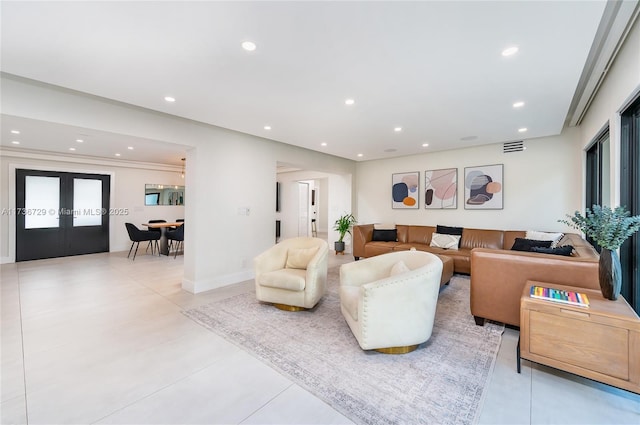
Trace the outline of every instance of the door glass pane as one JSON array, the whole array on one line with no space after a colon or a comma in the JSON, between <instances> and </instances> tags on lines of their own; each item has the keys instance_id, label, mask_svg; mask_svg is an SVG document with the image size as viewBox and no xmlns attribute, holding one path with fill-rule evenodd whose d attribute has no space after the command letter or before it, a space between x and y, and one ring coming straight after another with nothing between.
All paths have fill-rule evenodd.
<instances>
[{"instance_id":1,"label":"door glass pane","mask_svg":"<svg viewBox=\"0 0 640 425\"><path fill-rule=\"evenodd\" d=\"M601 142L602 168L601 173L601 185L602 189L601 198L601 205L605 206L611 206L611 179L610 172L611 168L610 155L610 144L609 135L608 132Z\"/></svg>"},{"instance_id":2,"label":"door glass pane","mask_svg":"<svg viewBox=\"0 0 640 425\"><path fill-rule=\"evenodd\" d=\"M25 176L25 229L46 228L59 228L60 195L60 179L57 177Z\"/></svg>"},{"instance_id":3,"label":"door glass pane","mask_svg":"<svg viewBox=\"0 0 640 425\"><path fill-rule=\"evenodd\" d=\"M73 185L74 190L73 195L73 208L74 212L73 219L73 227L102 225L102 181L91 179L79 179L75 178Z\"/></svg>"}]
</instances>

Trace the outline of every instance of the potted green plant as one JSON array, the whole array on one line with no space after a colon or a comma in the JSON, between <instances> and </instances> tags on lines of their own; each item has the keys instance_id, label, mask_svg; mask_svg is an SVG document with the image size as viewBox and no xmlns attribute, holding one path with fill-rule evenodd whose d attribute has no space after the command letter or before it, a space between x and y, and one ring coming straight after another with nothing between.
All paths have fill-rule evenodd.
<instances>
[{"instance_id":1,"label":"potted green plant","mask_svg":"<svg viewBox=\"0 0 640 425\"><path fill-rule=\"evenodd\" d=\"M347 233L351 234L351 227L357 222L355 218L352 214L344 214L335 221L334 228L339 234L339 239L335 242L334 246L336 253L340 253L344 252L345 248L345 244L343 240Z\"/></svg>"},{"instance_id":2,"label":"potted green plant","mask_svg":"<svg viewBox=\"0 0 640 425\"><path fill-rule=\"evenodd\" d=\"M621 268L620 261L617 251L624 241L640 229L640 215L632 216L622 205L613 209L606 206L593 205L591 209L587 208L583 217L577 210L573 216L567 215L570 220L558 220L561 222L581 231L595 242L601 249L599 263L599 281L602 293L605 298L616 301L621 289Z\"/></svg>"}]
</instances>

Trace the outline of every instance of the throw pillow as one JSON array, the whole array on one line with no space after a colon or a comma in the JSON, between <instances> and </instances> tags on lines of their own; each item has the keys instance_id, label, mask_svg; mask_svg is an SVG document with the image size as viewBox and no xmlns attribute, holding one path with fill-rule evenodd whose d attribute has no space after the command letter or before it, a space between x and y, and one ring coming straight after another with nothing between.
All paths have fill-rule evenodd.
<instances>
[{"instance_id":1,"label":"throw pillow","mask_svg":"<svg viewBox=\"0 0 640 425\"><path fill-rule=\"evenodd\" d=\"M392 266L389 276L393 276L408 272L411 270L408 267L404 262L404 261L400 260Z\"/></svg>"},{"instance_id":2,"label":"throw pillow","mask_svg":"<svg viewBox=\"0 0 640 425\"><path fill-rule=\"evenodd\" d=\"M315 248L300 249L296 249L292 248L288 250L287 255L286 268L297 269L306 269L308 264L313 258L318 250L316 246Z\"/></svg>"},{"instance_id":3,"label":"throw pillow","mask_svg":"<svg viewBox=\"0 0 640 425\"><path fill-rule=\"evenodd\" d=\"M440 234L459 235L461 236L463 232L463 228L461 227L453 227L440 225L436 225L436 233Z\"/></svg>"},{"instance_id":4,"label":"throw pillow","mask_svg":"<svg viewBox=\"0 0 640 425\"><path fill-rule=\"evenodd\" d=\"M453 235L459 235L461 236L463 232L463 228L461 227L454 227L448 226L438 225L437 224L435 233ZM458 243L458 247L460 247L461 242L461 238Z\"/></svg>"},{"instance_id":5,"label":"throw pillow","mask_svg":"<svg viewBox=\"0 0 640 425\"><path fill-rule=\"evenodd\" d=\"M565 245L565 246L553 248L553 247L546 248L544 247L533 247L531 252L536 252L541 253L558 255L567 256L571 256L573 249L573 245Z\"/></svg>"},{"instance_id":6,"label":"throw pillow","mask_svg":"<svg viewBox=\"0 0 640 425\"><path fill-rule=\"evenodd\" d=\"M525 237L526 239L547 241L548 240L552 241L551 247L554 248L558 245L557 244L564 235L563 233L539 232L541 231L527 231Z\"/></svg>"},{"instance_id":7,"label":"throw pillow","mask_svg":"<svg viewBox=\"0 0 640 425\"><path fill-rule=\"evenodd\" d=\"M549 240L548 241L534 240L522 238L516 238L511 250L522 251L530 252L533 247L544 247L549 248L553 242Z\"/></svg>"},{"instance_id":8,"label":"throw pillow","mask_svg":"<svg viewBox=\"0 0 640 425\"><path fill-rule=\"evenodd\" d=\"M393 242L397 241L397 231L396 229L390 230L379 230L373 229L372 241L382 241Z\"/></svg>"},{"instance_id":9,"label":"throw pillow","mask_svg":"<svg viewBox=\"0 0 640 425\"><path fill-rule=\"evenodd\" d=\"M458 250L458 246L461 236L459 235L454 235L434 233L433 232L431 241L430 246L453 250Z\"/></svg>"}]
</instances>

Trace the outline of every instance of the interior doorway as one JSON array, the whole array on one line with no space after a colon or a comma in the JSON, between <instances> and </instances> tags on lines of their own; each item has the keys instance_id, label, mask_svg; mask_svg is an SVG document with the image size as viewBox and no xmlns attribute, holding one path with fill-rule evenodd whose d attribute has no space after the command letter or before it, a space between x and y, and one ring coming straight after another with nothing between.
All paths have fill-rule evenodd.
<instances>
[{"instance_id":1,"label":"interior doorway","mask_svg":"<svg viewBox=\"0 0 640 425\"><path fill-rule=\"evenodd\" d=\"M303 182L298 182L298 237L305 237L309 236L310 221L309 214L309 200L310 192L309 183Z\"/></svg>"}]
</instances>

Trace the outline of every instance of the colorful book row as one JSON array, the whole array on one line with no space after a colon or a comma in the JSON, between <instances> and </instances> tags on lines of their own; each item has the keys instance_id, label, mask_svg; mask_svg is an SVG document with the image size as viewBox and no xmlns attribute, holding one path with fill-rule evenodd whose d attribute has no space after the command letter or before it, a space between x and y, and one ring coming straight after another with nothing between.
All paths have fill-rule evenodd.
<instances>
[{"instance_id":1,"label":"colorful book row","mask_svg":"<svg viewBox=\"0 0 640 425\"><path fill-rule=\"evenodd\" d=\"M538 286L532 286L530 294L531 297L541 299L562 303L584 307L589 307L589 301L586 294L572 291L568 291Z\"/></svg>"}]
</instances>

